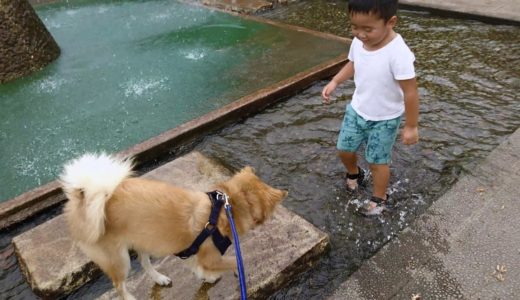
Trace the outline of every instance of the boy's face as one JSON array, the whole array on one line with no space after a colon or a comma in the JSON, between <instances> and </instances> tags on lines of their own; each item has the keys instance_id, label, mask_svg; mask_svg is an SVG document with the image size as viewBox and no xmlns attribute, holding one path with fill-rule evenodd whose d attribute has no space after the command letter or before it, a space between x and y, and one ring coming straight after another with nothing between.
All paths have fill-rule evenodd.
<instances>
[{"instance_id":1,"label":"boy's face","mask_svg":"<svg viewBox=\"0 0 520 300\"><path fill-rule=\"evenodd\" d=\"M364 45L367 50L376 50L387 44L392 37L393 29L398 18L395 16L386 21L377 14L371 13L367 14L361 13L354 13L350 15L351 24L351 28L353 35L363 42Z\"/></svg>"}]
</instances>

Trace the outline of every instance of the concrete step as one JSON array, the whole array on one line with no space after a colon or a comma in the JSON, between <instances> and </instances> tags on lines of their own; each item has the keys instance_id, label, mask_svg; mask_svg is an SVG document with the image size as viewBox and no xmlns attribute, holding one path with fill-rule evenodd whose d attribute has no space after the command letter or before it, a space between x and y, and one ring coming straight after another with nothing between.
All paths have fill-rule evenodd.
<instances>
[{"instance_id":1,"label":"concrete step","mask_svg":"<svg viewBox=\"0 0 520 300\"><path fill-rule=\"evenodd\" d=\"M520 22L520 5L518 0L453 0L449 1L427 0L400 0L399 4L403 6L410 6L443 11L459 13L466 15L471 15L481 17L485 19L491 18L492 19L498 19L507 21L511 21L516 24Z\"/></svg>"},{"instance_id":2,"label":"concrete step","mask_svg":"<svg viewBox=\"0 0 520 300\"><path fill-rule=\"evenodd\" d=\"M249 298L263 298L284 286L294 275L311 268L330 243L327 235L297 215L280 206L276 211L272 219L240 239L247 280ZM45 298L55 298L73 291L100 274L96 266L84 256L69 238L63 216L59 216L14 238L13 241L22 271L35 293ZM184 266L183 261L173 255L153 262L160 271L172 278L173 287L157 287L139 270L132 270L128 285L130 290L139 299L155 299L159 296L165 299L233 299L239 296L238 280L230 273L215 284L208 284L196 279L192 272ZM196 152L192 152L148 173L144 177L157 179L188 188L209 191L216 182L224 181L231 176L231 172L219 164ZM100 297L104 299L115 297L113 290ZM235 255L232 246L225 255Z\"/></svg>"}]
</instances>

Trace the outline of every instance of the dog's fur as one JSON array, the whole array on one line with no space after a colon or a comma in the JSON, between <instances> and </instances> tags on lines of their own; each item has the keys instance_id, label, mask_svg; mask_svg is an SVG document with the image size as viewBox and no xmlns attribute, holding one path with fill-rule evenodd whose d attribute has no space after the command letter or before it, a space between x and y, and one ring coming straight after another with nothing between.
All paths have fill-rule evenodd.
<instances>
[{"instance_id":1,"label":"dog's fur","mask_svg":"<svg viewBox=\"0 0 520 300\"><path fill-rule=\"evenodd\" d=\"M64 211L71 236L89 258L97 264L111 279L117 291L122 299L135 299L125 288L125 280L130 269L129 249L133 249L138 253L141 265L158 285L167 285L171 283L171 279L155 270L150 263L149 255L159 257L177 253L189 247L208 221L211 208L211 203L205 191L194 191L170 185L164 182L132 177L132 161L120 159L106 154L87 154L66 164L60 179L64 191L68 199ZM214 188L228 194L238 234L242 234L262 223L271 215L276 206L288 193L274 188L261 181L250 167L245 167L228 181L217 184ZM192 258L194 271L197 276L210 282L217 280L223 272L236 270L236 260L232 257L223 257L214 245L212 239L208 238L202 245L198 253ZM224 209L220 213L217 226L221 233L232 240L232 233Z\"/></svg>"}]
</instances>

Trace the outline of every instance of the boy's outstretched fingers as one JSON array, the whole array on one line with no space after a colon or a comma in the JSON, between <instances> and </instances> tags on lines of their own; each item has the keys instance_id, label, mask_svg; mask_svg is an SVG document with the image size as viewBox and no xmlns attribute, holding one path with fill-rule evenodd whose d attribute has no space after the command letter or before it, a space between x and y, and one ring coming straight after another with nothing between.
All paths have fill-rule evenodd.
<instances>
[{"instance_id":1,"label":"boy's outstretched fingers","mask_svg":"<svg viewBox=\"0 0 520 300\"><path fill-rule=\"evenodd\" d=\"M321 95L322 97L322 102L325 104L329 104L330 102L330 92L327 91L327 85L323 90Z\"/></svg>"},{"instance_id":2,"label":"boy's outstretched fingers","mask_svg":"<svg viewBox=\"0 0 520 300\"><path fill-rule=\"evenodd\" d=\"M336 89L337 85L334 81L331 81L323 88L322 93L322 102L325 104L329 104L330 102L330 96L332 92Z\"/></svg>"},{"instance_id":3,"label":"boy's outstretched fingers","mask_svg":"<svg viewBox=\"0 0 520 300\"><path fill-rule=\"evenodd\" d=\"M322 103L325 104L330 104L330 99L328 98L322 97Z\"/></svg>"}]
</instances>

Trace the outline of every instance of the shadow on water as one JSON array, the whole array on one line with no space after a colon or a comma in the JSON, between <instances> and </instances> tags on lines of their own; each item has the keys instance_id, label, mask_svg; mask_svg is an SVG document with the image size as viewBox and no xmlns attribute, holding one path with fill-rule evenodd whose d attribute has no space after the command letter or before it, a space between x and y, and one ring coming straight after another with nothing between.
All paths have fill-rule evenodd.
<instances>
[{"instance_id":1,"label":"shadow on water","mask_svg":"<svg viewBox=\"0 0 520 300\"><path fill-rule=\"evenodd\" d=\"M505 138L520 126L520 104L517 93L520 87L520 28L512 26L490 25L479 22L439 17L423 12L401 11L398 30L416 54L421 100L420 144L406 147L397 142L394 152L390 192L401 202L397 211L383 218L367 219L357 216L353 211L356 203L371 194L369 187L358 194L348 194L343 187L344 170L336 156L335 144L344 109L354 90L353 82L348 82L338 88L335 101L327 107L321 103L320 92L326 81L319 82L305 91L242 122L226 128L219 133L205 138L195 149L235 169L248 165L254 166L261 177L276 186L290 190L290 196L283 204L331 235L331 250L317 266L271 297L271 299L322 299L329 294L369 257L420 214L455 182L459 176L469 171ZM262 16L343 36L349 36L345 1L312 0L281 7ZM7 299L35 299L20 274L10 241L13 236L25 228L19 228L14 232L3 233L0 237L0 293ZM89 299L111 286L104 277L73 295L69 299Z\"/></svg>"}]
</instances>

